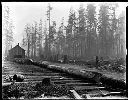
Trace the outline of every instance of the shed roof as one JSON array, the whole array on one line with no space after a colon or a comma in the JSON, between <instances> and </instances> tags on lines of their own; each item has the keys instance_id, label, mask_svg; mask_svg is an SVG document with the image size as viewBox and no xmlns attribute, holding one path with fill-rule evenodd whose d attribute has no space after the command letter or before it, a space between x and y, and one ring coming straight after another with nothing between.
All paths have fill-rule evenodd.
<instances>
[{"instance_id":1,"label":"shed roof","mask_svg":"<svg viewBox=\"0 0 128 100\"><path fill-rule=\"evenodd\" d=\"M17 45L9 50L9 51L14 49L18 47L23 50L26 51L24 49L19 46L19 44Z\"/></svg>"}]
</instances>

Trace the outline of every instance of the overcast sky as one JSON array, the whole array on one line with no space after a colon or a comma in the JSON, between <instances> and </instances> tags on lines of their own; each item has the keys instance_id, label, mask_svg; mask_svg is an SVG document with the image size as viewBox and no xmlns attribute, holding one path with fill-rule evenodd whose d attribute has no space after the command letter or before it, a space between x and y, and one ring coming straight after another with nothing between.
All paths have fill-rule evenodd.
<instances>
[{"instance_id":1,"label":"overcast sky","mask_svg":"<svg viewBox=\"0 0 128 100\"><path fill-rule=\"evenodd\" d=\"M39 20L42 19L43 23L43 26L46 20L47 22L46 10L47 12L47 7L49 2L2 2L2 8L4 5L8 5L11 11L11 15L10 16L13 21L13 24L15 28L14 31L14 41L13 46L14 46L18 43L20 43L23 37L23 32L25 25L25 24L29 23L31 24L35 21L37 21L39 24ZM51 12L51 19L52 21L56 21L57 23L57 27L59 26L62 19L63 16L64 18L64 23L65 25L68 19L69 13L71 7L77 12L78 8L79 10L79 5L82 3L78 2L50 2L50 4L53 8L53 10ZM120 3L122 2L118 3L119 5L118 14L123 10L127 9L126 8L127 3ZM84 6L87 6L85 5L89 2L83 2ZM97 5L100 4L96 2L95 4Z\"/></svg>"}]
</instances>

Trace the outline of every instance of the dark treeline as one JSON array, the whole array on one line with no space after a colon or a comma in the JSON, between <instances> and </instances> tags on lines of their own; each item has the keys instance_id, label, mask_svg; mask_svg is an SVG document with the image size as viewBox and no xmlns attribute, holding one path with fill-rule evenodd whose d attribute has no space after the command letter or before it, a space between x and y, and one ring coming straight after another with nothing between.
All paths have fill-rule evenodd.
<instances>
[{"instance_id":1,"label":"dark treeline","mask_svg":"<svg viewBox=\"0 0 128 100\"><path fill-rule=\"evenodd\" d=\"M27 46L27 56L34 58L38 58L50 60L56 60L61 58L62 56L67 55L68 59L76 60L80 60L84 61L88 60L93 59L97 56L99 57L103 57L105 59L118 57L119 58L125 57L125 28L125 15L122 13L117 19L116 14L116 8L118 8L118 4L112 4L106 5L108 4L103 4L99 7L99 11L97 13L96 10L96 6L92 4L88 4L86 8L81 4L78 11L76 13L71 7L69 14L68 22L67 26L64 26L64 21L63 17L62 20L58 29L58 31L56 27L56 22L54 21L52 22L48 30L45 25L44 29L42 26L42 20L40 20L39 25L36 21L34 25L27 24L25 28L26 37L23 40L23 46Z\"/></svg>"}]
</instances>

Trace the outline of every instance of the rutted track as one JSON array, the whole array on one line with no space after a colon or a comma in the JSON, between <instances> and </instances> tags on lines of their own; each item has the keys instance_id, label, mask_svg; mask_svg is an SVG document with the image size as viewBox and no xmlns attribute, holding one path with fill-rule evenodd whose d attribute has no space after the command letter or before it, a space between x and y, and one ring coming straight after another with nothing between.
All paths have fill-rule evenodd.
<instances>
[{"instance_id":1,"label":"rutted track","mask_svg":"<svg viewBox=\"0 0 128 100\"><path fill-rule=\"evenodd\" d=\"M116 90L111 90L107 88L103 85L100 83L96 83L96 82L85 79L81 79L80 77L75 77L66 73L62 73L61 71L61 73L54 70L46 69L45 67L41 66L29 65L25 65L13 63L9 64L5 64L7 68L1 69L3 70L2 73L3 77L8 74L13 75L17 73L19 73L25 76L25 78L24 82L41 82L43 78L51 78L51 80L54 84L65 85L71 88L72 89L74 89L81 97L88 98L86 94L92 94L99 97L104 95L106 94L110 94L110 92L121 92ZM120 93L117 93L117 95L120 95Z\"/></svg>"},{"instance_id":2,"label":"rutted track","mask_svg":"<svg viewBox=\"0 0 128 100\"><path fill-rule=\"evenodd\" d=\"M64 84L70 86L72 86L77 92L79 94L83 97L86 98L90 98L91 100L91 97L86 94L88 94L96 97L99 96L97 97L102 97L107 96L105 97L110 96L118 96L116 97L120 96L122 97L126 96L126 90L123 90L119 88L118 90L116 87L116 89L109 87L105 85L100 82L101 83L97 82L95 81L97 80L93 80L88 78L82 77L78 75L73 74L68 72L67 75L68 78L71 78L69 77L73 78L74 81L72 82L68 82L71 81L71 80L65 82ZM51 69L50 67L50 70L59 72L64 73L65 71L64 72L61 70ZM42 66L42 63L41 65L38 63L34 63L35 65ZM59 84L64 82L60 82L63 80L59 80L58 84L59 82ZM44 64L45 66L46 69L47 64ZM47 68L49 68L48 66ZM109 81L108 79L107 81ZM125 87L124 85L123 87Z\"/></svg>"}]
</instances>

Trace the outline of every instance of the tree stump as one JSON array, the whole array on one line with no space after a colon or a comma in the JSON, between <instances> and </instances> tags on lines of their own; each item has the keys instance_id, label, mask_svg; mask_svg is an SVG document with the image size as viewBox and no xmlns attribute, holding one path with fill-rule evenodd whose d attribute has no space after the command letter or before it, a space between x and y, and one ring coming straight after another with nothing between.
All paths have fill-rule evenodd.
<instances>
[{"instance_id":1,"label":"tree stump","mask_svg":"<svg viewBox=\"0 0 128 100\"><path fill-rule=\"evenodd\" d=\"M50 78L44 78L42 81L42 86L45 86L43 85L47 86L52 85L51 80Z\"/></svg>"}]
</instances>

